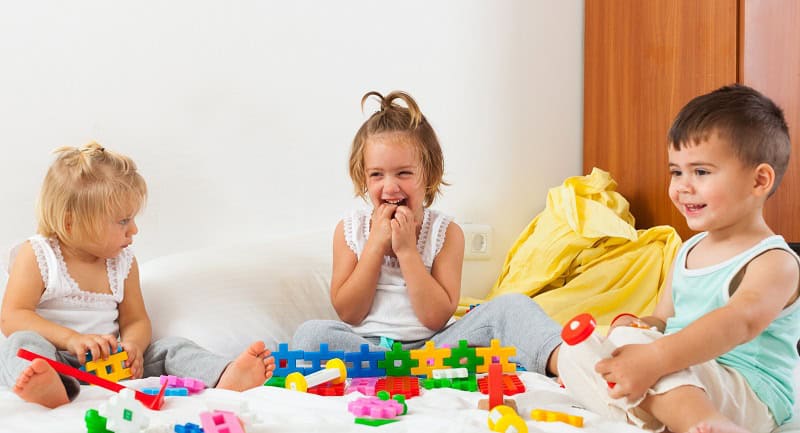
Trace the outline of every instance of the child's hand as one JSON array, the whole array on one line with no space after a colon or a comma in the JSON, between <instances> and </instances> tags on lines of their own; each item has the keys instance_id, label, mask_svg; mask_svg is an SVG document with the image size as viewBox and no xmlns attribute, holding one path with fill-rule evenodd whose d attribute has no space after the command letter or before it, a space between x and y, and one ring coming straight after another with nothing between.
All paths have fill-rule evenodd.
<instances>
[{"instance_id":1,"label":"child's hand","mask_svg":"<svg viewBox=\"0 0 800 433\"><path fill-rule=\"evenodd\" d=\"M75 334L67 340L66 350L75 355L82 366L86 361L86 353L90 352L93 360L103 359L107 359L109 355L116 351L118 344L116 337L110 335L88 334Z\"/></svg>"},{"instance_id":2,"label":"child's hand","mask_svg":"<svg viewBox=\"0 0 800 433\"><path fill-rule=\"evenodd\" d=\"M392 249L396 255L409 250L416 251L417 238L416 233L416 222L412 211L406 206L399 206L396 210L394 219L391 222L391 245Z\"/></svg>"},{"instance_id":3,"label":"child's hand","mask_svg":"<svg viewBox=\"0 0 800 433\"><path fill-rule=\"evenodd\" d=\"M609 389L609 396L613 398L627 397L628 401L636 401L645 394L647 390L659 380L663 375L661 364L662 357L655 345L651 344L630 344L618 348L612 353L612 357L602 360L596 364L595 369L607 382L615 383L614 387Z\"/></svg>"},{"instance_id":4,"label":"child's hand","mask_svg":"<svg viewBox=\"0 0 800 433\"><path fill-rule=\"evenodd\" d=\"M386 203L383 203L374 210L371 217L370 234L368 242L377 242L384 254L390 253L392 245L392 218L398 206Z\"/></svg>"},{"instance_id":5,"label":"child's hand","mask_svg":"<svg viewBox=\"0 0 800 433\"><path fill-rule=\"evenodd\" d=\"M124 341L119 343L129 356L126 362L126 367L130 368L132 379L137 379L142 377L143 373L143 357L142 352L136 344L129 341Z\"/></svg>"}]
</instances>

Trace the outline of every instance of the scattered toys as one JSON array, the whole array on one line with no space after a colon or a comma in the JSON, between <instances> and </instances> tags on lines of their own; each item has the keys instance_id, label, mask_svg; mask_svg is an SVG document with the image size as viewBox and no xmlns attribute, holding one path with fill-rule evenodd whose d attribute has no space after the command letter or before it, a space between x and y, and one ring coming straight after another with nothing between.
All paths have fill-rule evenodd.
<instances>
[{"instance_id":1,"label":"scattered toys","mask_svg":"<svg viewBox=\"0 0 800 433\"><path fill-rule=\"evenodd\" d=\"M331 382L335 384L342 384L347 379L347 372L345 364L341 359L334 358L327 361L325 369L309 374L311 375L304 376L298 372L291 373L286 377L285 388L307 393L307 389L324 383Z\"/></svg>"},{"instance_id":2,"label":"scattered toys","mask_svg":"<svg viewBox=\"0 0 800 433\"><path fill-rule=\"evenodd\" d=\"M168 388L185 388L190 394L194 394L204 390L206 386L203 381L194 378L186 377L179 377L171 375L161 375L159 380L162 385L166 383Z\"/></svg>"},{"instance_id":3,"label":"scattered toys","mask_svg":"<svg viewBox=\"0 0 800 433\"><path fill-rule=\"evenodd\" d=\"M113 382L117 382L132 377L130 369L126 367L126 362L128 358L128 353L118 346L116 352L112 354L106 359L100 359L96 360L92 359L91 353L86 354L86 363L79 369L94 374L97 376Z\"/></svg>"},{"instance_id":4,"label":"scattered toys","mask_svg":"<svg viewBox=\"0 0 800 433\"><path fill-rule=\"evenodd\" d=\"M101 404L97 414L107 419L107 428L115 433L138 433L149 424L149 419L144 413L144 408L140 402L135 399L135 394L133 390L126 388L121 390L117 394L113 396L105 403Z\"/></svg>"}]
</instances>

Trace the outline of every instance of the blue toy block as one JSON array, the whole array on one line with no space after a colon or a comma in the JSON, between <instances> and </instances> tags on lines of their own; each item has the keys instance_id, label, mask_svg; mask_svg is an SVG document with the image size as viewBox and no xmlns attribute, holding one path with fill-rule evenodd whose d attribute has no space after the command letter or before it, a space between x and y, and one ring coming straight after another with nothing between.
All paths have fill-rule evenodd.
<instances>
[{"instance_id":1,"label":"blue toy block","mask_svg":"<svg viewBox=\"0 0 800 433\"><path fill-rule=\"evenodd\" d=\"M307 375L323 369L322 362L324 360L326 361L335 358L344 359L345 353L342 351L328 351L328 343L320 343L320 352L310 352L306 351L304 354L303 359L312 363L311 367L307 368L305 374Z\"/></svg>"},{"instance_id":2,"label":"blue toy block","mask_svg":"<svg viewBox=\"0 0 800 433\"><path fill-rule=\"evenodd\" d=\"M378 362L384 360L386 353L382 351L376 351L370 352L368 344L362 344L360 348L360 352L349 352L345 353L345 362L352 364L348 369L348 377L382 377L386 375L386 370L378 367Z\"/></svg>"},{"instance_id":3,"label":"blue toy block","mask_svg":"<svg viewBox=\"0 0 800 433\"><path fill-rule=\"evenodd\" d=\"M188 388L177 387L167 387L165 390L164 396L189 396ZM160 388L150 387L152 388L144 388L139 391L149 395L158 395L160 391Z\"/></svg>"},{"instance_id":4,"label":"blue toy block","mask_svg":"<svg viewBox=\"0 0 800 433\"><path fill-rule=\"evenodd\" d=\"M284 377L294 372L298 372L304 375L306 374L306 369L297 365L297 361L304 359L304 351L300 350L289 351L287 343L280 343L277 351L273 351L272 355L275 361L275 369L272 376Z\"/></svg>"},{"instance_id":5,"label":"blue toy block","mask_svg":"<svg viewBox=\"0 0 800 433\"><path fill-rule=\"evenodd\" d=\"M204 433L203 428L196 424L191 423L187 423L183 425L176 424L174 427L174 433Z\"/></svg>"}]
</instances>

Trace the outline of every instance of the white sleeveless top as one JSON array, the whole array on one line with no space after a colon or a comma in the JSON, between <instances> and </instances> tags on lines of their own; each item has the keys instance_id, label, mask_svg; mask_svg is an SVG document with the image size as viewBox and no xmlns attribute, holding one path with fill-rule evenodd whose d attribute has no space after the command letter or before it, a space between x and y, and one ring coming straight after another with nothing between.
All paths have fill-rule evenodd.
<instances>
[{"instance_id":1,"label":"white sleeveless top","mask_svg":"<svg viewBox=\"0 0 800 433\"><path fill-rule=\"evenodd\" d=\"M130 247L124 249L117 257L105 260L111 294L83 291L69 274L60 247L58 240L37 235L29 239L37 260L45 289L36 308L36 313L45 319L84 334L105 334L118 335L118 305L124 298L124 285L135 255ZM13 262L19 247L12 251L10 260Z\"/></svg>"},{"instance_id":2,"label":"white sleeveless top","mask_svg":"<svg viewBox=\"0 0 800 433\"><path fill-rule=\"evenodd\" d=\"M401 272L398 259L390 256L384 256L372 306L366 318L358 325L350 327L358 334L364 336L380 336L403 342L428 339L440 330L429 330L420 322L413 310L407 291L406 284ZM425 209L421 229L416 245L426 269L430 272L434 259L443 246L446 230L452 218L435 210ZM360 259L370 232L371 209L357 209L343 219L344 234L346 243L356 255ZM451 318L449 324L455 320Z\"/></svg>"}]
</instances>

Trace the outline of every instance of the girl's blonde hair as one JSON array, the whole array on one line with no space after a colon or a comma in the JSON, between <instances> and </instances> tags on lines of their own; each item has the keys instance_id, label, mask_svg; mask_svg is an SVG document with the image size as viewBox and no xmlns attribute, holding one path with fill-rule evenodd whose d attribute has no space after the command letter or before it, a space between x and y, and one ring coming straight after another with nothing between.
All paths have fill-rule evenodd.
<instances>
[{"instance_id":1,"label":"girl's blonde hair","mask_svg":"<svg viewBox=\"0 0 800 433\"><path fill-rule=\"evenodd\" d=\"M136 165L129 157L107 150L94 141L79 148L71 147L61 147L52 152L58 155L46 174L37 203L38 233L46 237L55 237L69 246L78 242L95 241L102 235L108 222L121 214L130 212L133 216L143 207L146 200L147 190L145 181L137 171Z\"/></svg>"},{"instance_id":2,"label":"girl's blonde hair","mask_svg":"<svg viewBox=\"0 0 800 433\"><path fill-rule=\"evenodd\" d=\"M372 90L362 97L361 102L362 110L367 99L373 95L380 100L380 110L371 115L360 128L356 134L352 144L349 162L349 170L354 186L356 196L367 198L367 181L364 163L364 153L366 144L372 136L387 133L403 134L415 148L420 160L425 190L424 206L429 207L440 192L441 185L449 185L443 179L444 165L442 151L436 134L412 97L407 93L400 91L394 91L385 96ZM405 107L394 102L399 99L405 103Z\"/></svg>"}]
</instances>

